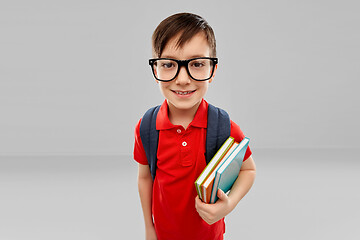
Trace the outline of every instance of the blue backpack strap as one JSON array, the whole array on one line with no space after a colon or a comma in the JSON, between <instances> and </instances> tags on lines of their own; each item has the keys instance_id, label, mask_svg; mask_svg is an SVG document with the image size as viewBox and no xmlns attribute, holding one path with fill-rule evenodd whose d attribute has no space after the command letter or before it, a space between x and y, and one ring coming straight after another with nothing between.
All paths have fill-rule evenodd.
<instances>
[{"instance_id":1,"label":"blue backpack strap","mask_svg":"<svg viewBox=\"0 0 360 240\"><path fill-rule=\"evenodd\" d=\"M160 105L149 109L144 115L141 121L140 126L140 135L141 139L146 155L149 164L150 170L153 180L155 179L157 163L157 152L158 144L159 132L156 128L156 120L158 112L160 108Z\"/></svg>"},{"instance_id":2,"label":"blue backpack strap","mask_svg":"<svg viewBox=\"0 0 360 240\"><path fill-rule=\"evenodd\" d=\"M227 112L208 103L208 116L207 125L206 148L206 154L205 152L206 163L208 164L217 151L222 145L230 135L231 131L230 117Z\"/></svg>"}]
</instances>

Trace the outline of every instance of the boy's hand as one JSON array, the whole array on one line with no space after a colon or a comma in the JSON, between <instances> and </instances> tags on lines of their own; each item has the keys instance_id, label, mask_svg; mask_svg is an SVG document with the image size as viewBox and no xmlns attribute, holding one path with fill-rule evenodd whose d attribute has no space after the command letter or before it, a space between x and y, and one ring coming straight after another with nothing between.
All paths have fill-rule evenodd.
<instances>
[{"instance_id":1,"label":"boy's hand","mask_svg":"<svg viewBox=\"0 0 360 240\"><path fill-rule=\"evenodd\" d=\"M219 198L215 204L207 204L201 201L198 195L196 198L195 201L195 207L201 218L210 225L218 221L230 213L232 210L229 197L220 189L219 189L217 194L218 198Z\"/></svg>"}]
</instances>

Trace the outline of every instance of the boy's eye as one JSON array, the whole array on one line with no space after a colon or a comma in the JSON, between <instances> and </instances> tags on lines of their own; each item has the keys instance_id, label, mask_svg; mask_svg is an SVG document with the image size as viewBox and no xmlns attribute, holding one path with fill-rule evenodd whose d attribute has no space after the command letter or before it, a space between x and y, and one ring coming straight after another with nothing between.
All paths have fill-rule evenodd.
<instances>
[{"instance_id":1,"label":"boy's eye","mask_svg":"<svg viewBox=\"0 0 360 240\"><path fill-rule=\"evenodd\" d=\"M161 65L162 68L171 68L175 66L176 65L172 62L162 62Z\"/></svg>"},{"instance_id":2,"label":"boy's eye","mask_svg":"<svg viewBox=\"0 0 360 240\"><path fill-rule=\"evenodd\" d=\"M196 68L200 68L205 66L206 65L205 62L199 61L193 61L195 62L191 62L191 66Z\"/></svg>"}]
</instances>

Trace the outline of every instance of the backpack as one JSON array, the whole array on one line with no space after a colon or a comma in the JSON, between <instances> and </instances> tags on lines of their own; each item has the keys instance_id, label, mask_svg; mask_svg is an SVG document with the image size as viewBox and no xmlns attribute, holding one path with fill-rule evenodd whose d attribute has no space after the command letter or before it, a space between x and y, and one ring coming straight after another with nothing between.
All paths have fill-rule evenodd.
<instances>
[{"instance_id":1,"label":"backpack","mask_svg":"<svg viewBox=\"0 0 360 240\"><path fill-rule=\"evenodd\" d=\"M206 164L208 164L217 151L222 145L230 135L230 118L227 112L208 103L208 118L207 123L206 146L206 153L205 151ZM149 164L150 170L153 180L154 180L156 175L157 161L157 155L159 132L156 128L156 121L157 115L161 105L157 106L149 109L144 115L141 121L140 126L140 136L146 155Z\"/></svg>"}]
</instances>

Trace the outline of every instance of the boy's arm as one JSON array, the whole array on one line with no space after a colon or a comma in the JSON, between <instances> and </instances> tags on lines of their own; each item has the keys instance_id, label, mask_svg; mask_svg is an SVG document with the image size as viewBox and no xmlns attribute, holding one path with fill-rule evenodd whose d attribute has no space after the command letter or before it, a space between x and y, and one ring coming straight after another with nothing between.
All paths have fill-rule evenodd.
<instances>
[{"instance_id":1,"label":"boy's arm","mask_svg":"<svg viewBox=\"0 0 360 240\"><path fill-rule=\"evenodd\" d=\"M153 180L151 175L150 172L149 166L147 165L138 164L138 189L141 203L142 207L145 225L146 239L157 239L152 216L152 198Z\"/></svg>"},{"instance_id":2,"label":"boy's arm","mask_svg":"<svg viewBox=\"0 0 360 240\"><path fill-rule=\"evenodd\" d=\"M218 194L219 200L214 204L206 204L200 200L199 196L196 197L195 202L195 206L200 216L205 221L210 225L216 222L221 219L227 215L235 208L238 203L247 193L250 189L253 184L255 177L256 173L256 169L255 164L251 155L247 160L243 162L242 166L237 179L231 189L229 196L228 196L219 189Z\"/></svg>"}]
</instances>

